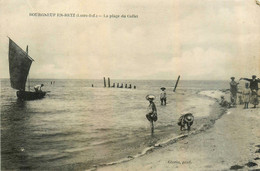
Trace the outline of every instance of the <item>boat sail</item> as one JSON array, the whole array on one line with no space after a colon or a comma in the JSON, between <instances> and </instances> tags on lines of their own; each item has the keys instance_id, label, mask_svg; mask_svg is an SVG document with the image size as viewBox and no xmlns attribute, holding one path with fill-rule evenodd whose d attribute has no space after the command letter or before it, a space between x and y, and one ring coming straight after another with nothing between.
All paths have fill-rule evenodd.
<instances>
[{"instance_id":1,"label":"boat sail","mask_svg":"<svg viewBox=\"0 0 260 171\"><path fill-rule=\"evenodd\" d=\"M9 69L10 75L11 87L18 90L25 90L25 87L30 68L32 63L33 59L17 45L14 41L9 38Z\"/></svg>"},{"instance_id":2,"label":"boat sail","mask_svg":"<svg viewBox=\"0 0 260 171\"><path fill-rule=\"evenodd\" d=\"M27 79L30 69L31 65L34 60L28 55L28 46L27 48L27 52L26 52L22 49L10 38L9 39L9 69L10 77L11 87L18 90L17 93L17 97L22 99L29 100L39 99L44 97L46 93L47 92L35 92L25 91L25 88Z\"/></svg>"}]
</instances>

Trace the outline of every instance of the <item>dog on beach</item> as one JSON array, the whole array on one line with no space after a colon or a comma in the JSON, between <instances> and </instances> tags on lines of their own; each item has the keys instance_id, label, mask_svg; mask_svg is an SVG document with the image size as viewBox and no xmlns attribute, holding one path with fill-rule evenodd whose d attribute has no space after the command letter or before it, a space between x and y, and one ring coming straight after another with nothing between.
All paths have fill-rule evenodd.
<instances>
[{"instance_id":1,"label":"dog on beach","mask_svg":"<svg viewBox=\"0 0 260 171\"><path fill-rule=\"evenodd\" d=\"M182 131L186 124L188 130L190 130L191 125L192 126L194 119L194 118L193 114L189 113L185 113L187 114L183 114L179 119L178 124L180 127L181 132Z\"/></svg>"}]
</instances>

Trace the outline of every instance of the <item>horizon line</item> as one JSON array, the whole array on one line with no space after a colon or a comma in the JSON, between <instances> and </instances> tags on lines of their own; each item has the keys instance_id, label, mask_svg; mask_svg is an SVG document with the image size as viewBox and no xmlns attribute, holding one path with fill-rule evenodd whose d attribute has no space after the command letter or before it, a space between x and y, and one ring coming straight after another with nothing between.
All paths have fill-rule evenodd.
<instances>
[{"instance_id":1,"label":"horizon line","mask_svg":"<svg viewBox=\"0 0 260 171\"><path fill-rule=\"evenodd\" d=\"M31 81L33 79L38 80L42 79L49 80L103 80L103 78L30 78ZM142 79L137 78L135 79L127 79L117 78L112 79L115 80L149 80L164 81L168 81L172 80L175 81L178 79L146 79L148 78ZM230 79L182 79L180 80L189 81L225 81ZM1 79L11 79L9 78L0 78ZM105 77L108 78L110 78L110 80L113 80L109 77Z\"/></svg>"}]
</instances>

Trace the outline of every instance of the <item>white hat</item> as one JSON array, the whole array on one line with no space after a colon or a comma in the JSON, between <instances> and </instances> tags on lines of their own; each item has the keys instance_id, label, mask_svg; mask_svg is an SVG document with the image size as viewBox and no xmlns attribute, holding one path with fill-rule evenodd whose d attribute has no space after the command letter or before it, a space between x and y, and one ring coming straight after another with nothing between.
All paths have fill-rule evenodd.
<instances>
[{"instance_id":1,"label":"white hat","mask_svg":"<svg viewBox=\"0 0 260 171\"><path fill-rule=\"evenodd\" d=\"M153 95L147 95L146 98L146 100L154 100L156 97Z\"/></svg>"}]
</instances>

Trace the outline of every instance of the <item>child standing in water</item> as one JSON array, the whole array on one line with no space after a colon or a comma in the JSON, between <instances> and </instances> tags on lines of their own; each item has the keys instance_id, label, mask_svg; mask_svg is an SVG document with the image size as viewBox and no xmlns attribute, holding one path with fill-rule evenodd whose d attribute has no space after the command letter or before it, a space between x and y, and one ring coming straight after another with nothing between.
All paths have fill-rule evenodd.
<instances>
[{"instance_id":1,"label":"child standing in water","mask_svg":"<svg viewBox=\"0 0 260 171\"><path fill-rule=\"evenodd\" d=\"M163 87L161 89L162 91L160 95L161 106L162 105L166 105L166 94L165 89L167 88Z\"/></svg>"},{"instance_id":2,"label":"child standing in water","mask_svg":"<svg viewBox=\"0 0 260 171\"><path fill-rule=\"evenodd\" d=\"M248 109L248 105L250 100L250 92L249 85L247 82L245 85L245 89L242 91L244 104L244 106L245 104L244 109Z\"/></svg>"}]
</instances>

